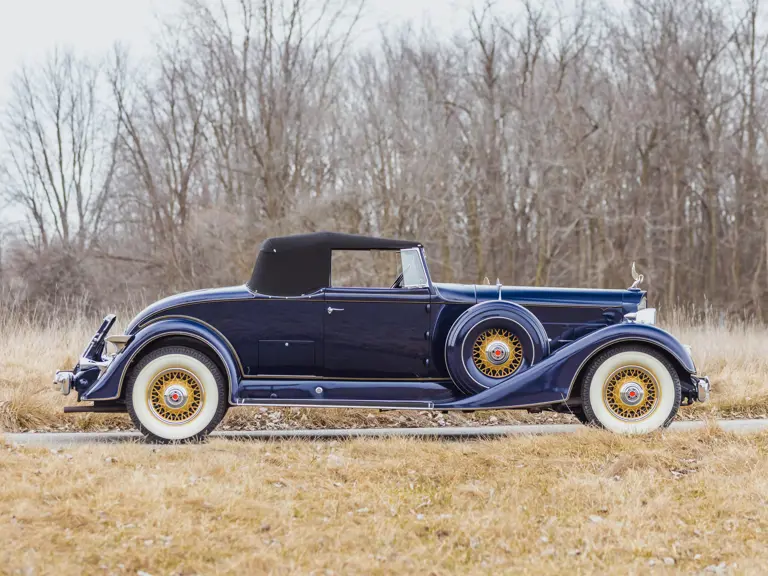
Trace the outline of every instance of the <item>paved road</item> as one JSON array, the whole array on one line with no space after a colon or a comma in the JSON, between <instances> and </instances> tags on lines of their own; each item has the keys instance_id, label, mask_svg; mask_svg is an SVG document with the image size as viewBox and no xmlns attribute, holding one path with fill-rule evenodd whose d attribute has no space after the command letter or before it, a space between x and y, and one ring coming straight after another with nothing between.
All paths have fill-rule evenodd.
<instances>
[{"instance_id":1,"label":"paved road","mask_svg":"<svg viewBox=\"0 0 768 576\"><path fill-rule=\"evenodd\" d=\"M548 425L528 425L468 427L417 428L328 429L312 430L270 430L214 432L211 437L218 438L245 440L274 440L294 438L317 439L343 439L355 437L381 437L404 436L432 438L440 437L466 439L518 435L535 435L573 433L585 429L581 424L552 424ZM128 442L141 440L138 432L104 432L102 433L18 433L0 434L0 438L16 444L60 446L98 442ZM768 430L768 419L755 419L753 420L721 420L715 423L725 431L739 433L753 433ZM678 431L690 431L704 428L707 424L701 421L680 421L672 424L671 429Z\"/></svg>"}]
</instances>

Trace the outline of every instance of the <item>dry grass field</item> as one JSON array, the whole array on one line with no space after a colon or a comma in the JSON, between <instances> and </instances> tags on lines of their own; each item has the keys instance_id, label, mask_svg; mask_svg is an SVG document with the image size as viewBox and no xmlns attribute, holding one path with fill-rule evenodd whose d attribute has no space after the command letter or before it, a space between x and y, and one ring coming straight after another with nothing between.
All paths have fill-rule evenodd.
<instances>
[{"instance_id":1,"label":"dry grass field","mask_svg":"<svg viewBox=\"0 0 768 576\"><path fill-rule=\"evenodd\" d=\"M673 573L764 574L768 569L768 475L768 436L737 437L713 430L696 433L668 433L633 439L587 429L576 435L461 442L397 439L336 442L242 442L215 440L205 445L155 447L141 444L89 445L61 449L0 447L0 574L336 574Z\"/></svg>"},{"instance_id":2,"label":"dry grass field","mask_svg":"<svg viewBox=\"0 0 768 576\"><path fill-rule=\"evenodd\" d=\"M75 402L74 395L63 397L52 390L50 383L55 369L70 368L99 323L100 318L79 316L65 321L60 316L44 322L7 311L0 319L0 430L12 431L62 429L71 430L94 430L132 427L127 416L94 414L63 415L62 406ZM682 314L671 314L665 327L685 343L691 344L699 371L712 377L713 398L711 403L681 410L681 417L743 417L768 416L768 328L737 322L719 323L713 318L706 318L694 327ZM572 421L572 417L546 413L533 415L520 411L436 414L412 412L372 412L357 410L263 410L242 408L230 411L223 428L246 428L418 426L430 426L525 422ZM123 312L119 317L125 323L133 314Z\"/></svg>"}]
</instances>

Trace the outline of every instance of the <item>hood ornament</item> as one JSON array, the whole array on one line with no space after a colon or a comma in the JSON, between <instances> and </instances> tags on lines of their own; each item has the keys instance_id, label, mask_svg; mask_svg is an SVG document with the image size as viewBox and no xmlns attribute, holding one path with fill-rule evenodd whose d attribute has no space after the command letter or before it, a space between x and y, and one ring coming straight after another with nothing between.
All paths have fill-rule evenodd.
<instances>
[{"instance_id":1,"label":"hood ornament","mask_svg":"<svg viewBox=\"0 0 768 576\"><path fill-rule=\"evenodd\" d=\"M637 272L635 262L632 262L631 274L634 281L632 285L628 289L637 289L639 285L643 280L644 278L643 274L640 274Z\"/></svg>"}]
</instances>

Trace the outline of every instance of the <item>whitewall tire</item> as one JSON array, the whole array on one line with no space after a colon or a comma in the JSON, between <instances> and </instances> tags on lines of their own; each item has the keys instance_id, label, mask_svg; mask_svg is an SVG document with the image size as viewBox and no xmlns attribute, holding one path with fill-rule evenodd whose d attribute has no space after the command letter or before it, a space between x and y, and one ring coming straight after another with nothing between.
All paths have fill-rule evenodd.
<instances>
[{"instance_id":1,"label":"whitewall tire","mask_svg":"<svg viewBox=\"0 0 768 576\"><path fill-rule=\"evenodd\" d=\"M170 346L155 350L143 357L132 369L129 375L126 390L126 402L129 414L137 428L150 440L158 442L191 441L201 440L218 425L228 409L227 387L220 370L208 356L194 349L178 346Z\"/></svg>"},{"instance_id":2,"label":"whitewall tire","mask_svg":"<svg viewBox=\"0 0 768 576\"><path fill-rule=\"evenodd\" d=\"M670 362L661 352L645 345L622 345L601 353L591 361L583 377L582 394L582 403L584 414L588 423L619 433L636 434L647 433L668 426L677 414L681 401L681 386L677 372Z\"/></svg>"}]
</instances>

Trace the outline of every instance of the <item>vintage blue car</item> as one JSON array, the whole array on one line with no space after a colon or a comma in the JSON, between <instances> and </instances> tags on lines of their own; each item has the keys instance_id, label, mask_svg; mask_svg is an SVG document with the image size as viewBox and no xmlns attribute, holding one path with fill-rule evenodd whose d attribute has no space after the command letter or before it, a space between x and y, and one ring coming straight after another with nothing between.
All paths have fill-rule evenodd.
<instances>
[{"instance_id":1,"label":"vintage blue car","mask_svg":"<svg viewBox=\"0 0 768 576\"><path fill-rule=\"evenodd\" d=\"M215 428L231 406L277 406L431 410L548 409L575 415L580 421L618 432L648 432L668 425L681 406L708 399L710 386L707 377L698 376L689 349L655 324L655 310L646 306L646 293L637 287L641 279L633 269L636 282L627 290L569 289L438 283L431 280L421 243L334 233L317 233L268 239L262 244L250 280L242 286L196 291L169 297L148 307L129 323L124 335L106 337L116 318L107 316L72 371L58 371L54 383L66 395L74 388L79 399L93 405L65 407L66 412L127 412L143 434L155 441L199 440ZM389 287L341 287L332 282L334 255L346 251L387 251L397 264Z\"/></svg>"}]
</instances>

